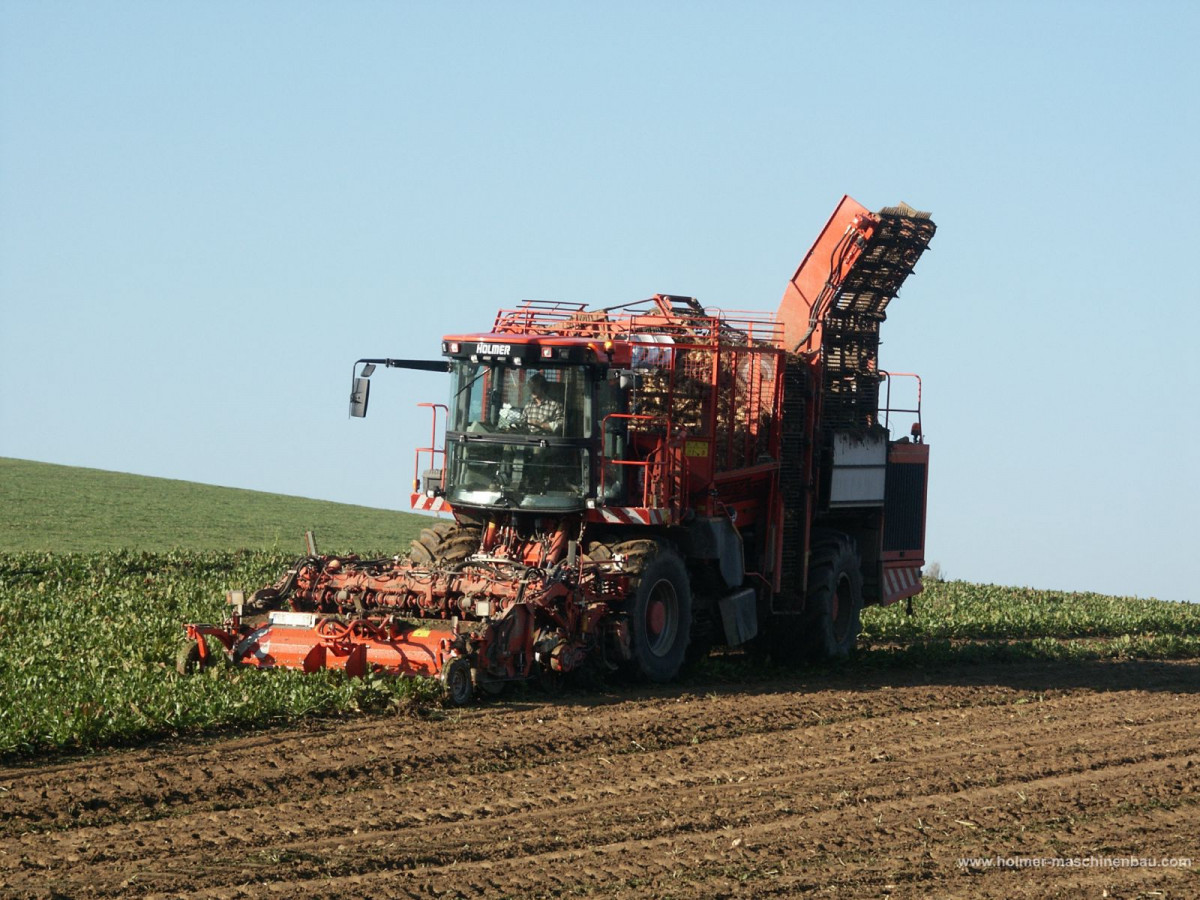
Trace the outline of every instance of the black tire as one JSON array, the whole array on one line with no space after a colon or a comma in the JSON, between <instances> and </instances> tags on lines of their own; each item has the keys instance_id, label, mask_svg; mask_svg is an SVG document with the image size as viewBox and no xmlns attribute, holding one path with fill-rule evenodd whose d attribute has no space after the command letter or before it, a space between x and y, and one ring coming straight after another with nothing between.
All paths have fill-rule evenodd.
<instances>
[{"instance_id":1,"label":"black tire","mask_svg":"<svg viewBox=\"0 0 1200 900\"><path fill-rule=\"evenodd\" d=\"M447 702L453 706L464 706L470 703L474 696L474 687L470 666L466 659L456 658L449 661L443 669L440 677L445 691Z\"/></svg>"},{"instance_id":2,"label":"black tire","mask_svg":"<svg viewBox=\"0 0 1200 900\"><path fill-rule=\"evenodd\" d=\"M863 605L863 580L860 555L852 539L838 532L822 532L815 534L810 556L810 566L803 624L803 647L806 658L814 660L829 660L847 657L854 649L861 627L861 613Z\"/></svg>"},{"instance_id":3,"label":"black tire","mask_svg":"<svg viewBox=\"0 0 1200 900\"><path fill-rule=\"evenodd\" d=\"M413 547L419 546L425 549L431 556L441 544L446 536L456 525L453 521L444 520L436 522L429 527L422 529L418 538L410 543Z\"/></svg>"},{"instance_id":4,"label":"black tire","mask_svg":"<svg viewBox=\"0 0 1200 900\"><path fill-rule=\"evenodd\" d=\"M636 584L632 598L627 607L632 657L630 668L635 676L654 682L669 682L677 676L684 662L690 639L692 616L692 596L686 566L677 551L652 541L636 541L614 547L614 554L625 554L627 571L636 576Z\"/></svg>"},{"instance_id":5,"label":"black tire","mask_svg":"<svg viewBox=\"0 0 1200 900\"><path fill-rule=\"evenodd\" d=\"M460 562L477 551L480 544L480 533L479 529L447 521L442 521L422 530L418 539L412 541L408 557L416 565L451 564Z\"/></svg>"},{"instance_id":6,"label":"black tire","mask_svg":"<svg viewBox=\"0 0 1200 900\"><path fill-rule=\"evenodd\" d=\"M188 639L179 646L176 656L176 669L180 675L190 675L210 667L215 661L211 647L208 647L209 652L206 658L201 657L199 645L195 640Z\"/></svg>"}]
</instances>

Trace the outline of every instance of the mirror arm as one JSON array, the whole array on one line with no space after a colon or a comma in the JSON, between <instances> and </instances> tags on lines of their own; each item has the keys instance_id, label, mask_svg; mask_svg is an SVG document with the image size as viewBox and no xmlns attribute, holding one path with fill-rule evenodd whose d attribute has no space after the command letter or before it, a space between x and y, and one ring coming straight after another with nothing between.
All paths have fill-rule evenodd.
<instances>
[{"instance_id":1,"label":"mirror arm","mask_svg":"<svg viewBox=\"0 0 1200 900\"><path fill-rule=\"evenodd\" d=\"M352 390L350 400L350 417L365 417L369 398L370 378L376 366L383 366L387 368L403 368L423 371L450 372L450 362L446 360L383 359L359 359L352 366ZM362 366L361 375L359 368L360 364Z\"/></svg>"}]
</instances>

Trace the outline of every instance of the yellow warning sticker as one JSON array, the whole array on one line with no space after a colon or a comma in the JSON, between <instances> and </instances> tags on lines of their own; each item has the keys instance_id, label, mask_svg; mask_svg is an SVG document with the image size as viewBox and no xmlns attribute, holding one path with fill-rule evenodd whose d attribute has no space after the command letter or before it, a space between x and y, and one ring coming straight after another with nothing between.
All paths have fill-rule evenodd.
<instances>
[{"instance_id":1,"label":"yellow warning sticker","mask_svg":"<svg viewBox=\"0 0 1200 900\"><path fill-rule=\"evenodd\" d=\"M431 633L431 629L427 628L420 628L414 630L409 633L409 637L428 637Z\"/></svg>"},{"instance_id":2,"label":"yellow warning sticker","mask_svg":"<svg viewBox=\"0 0 1200 900\"><path fill-rule=\"evenodd\" d=\"M689 440L685 444L685 455L688 457L696 457L705 458L709 456L709 441Z\"/></svg>"}]
</instances>

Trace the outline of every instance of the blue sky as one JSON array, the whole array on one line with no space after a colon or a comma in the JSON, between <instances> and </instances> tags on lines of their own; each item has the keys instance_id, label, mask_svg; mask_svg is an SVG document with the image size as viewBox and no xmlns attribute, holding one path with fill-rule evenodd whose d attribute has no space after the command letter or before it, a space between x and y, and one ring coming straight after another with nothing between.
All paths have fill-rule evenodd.
<instances>
[{"instance_id":1,"label":"blue sky","mask_svg":"<svg viewBox=\"0 0 1200 900\"><path fill-rule=\"evenodd\" d=\"M1200 495L1196 464L1200 289L1192 272L1199 248L1200 6L1187 3L231 3L0 3L0 455L406 509L414 446L428 442L429 422L414 404L446 395L438 375L384 372L377 376L368 420L346 419L351 362L361 356L434 357L441 334L486 329L497 309L527 298L609 304L671 291L723 308L774 310L792 271L843 192L874 208L903 201L933 212L940 231L883 325L882 366L924 376L924 425L933 452L927 553L951 578L1200 601L1191 529Z\"/></svg>"}]
</instances>

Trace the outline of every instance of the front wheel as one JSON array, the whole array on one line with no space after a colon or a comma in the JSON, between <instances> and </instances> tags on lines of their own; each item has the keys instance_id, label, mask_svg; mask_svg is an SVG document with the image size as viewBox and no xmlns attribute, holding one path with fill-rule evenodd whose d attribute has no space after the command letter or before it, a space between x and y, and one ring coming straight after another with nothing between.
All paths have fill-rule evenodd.
<instances>
[{"instance_id":1,"label":"front wheel","mask_svg":"<svg viewBox=\"0 0 1200 900\"><path fill-rule=\"evenodd\" d=\"M637 675L653 682L669 682L677 676L684 662L690 636L692 617L692 596L686 566L677 551L652 543L645 554L631 554L631 568L640 568L632 602L628 610L633 672Z\"/></svg>"},{"instance_id":2,"label":"front wheel","mask_svg":"<svg viewBox=\"0 0 1200 900\"><path fill-rule=\"evenodd\" d=\"M460 658L454 658L448 662L443 669L441 677L447 701L453 706L464 706L470 703L474 695L474 686L471 674L471 669L467 660Z\"/></svg>"},{"instance_id":3,"label":"front wheel","mask_svg":"<svg viewBox=\"0 0 1200 900\"><path fill-rule=\"evenodd\" d=\"M461 562L480 549L481 532L478 528L462 525L452 521L442 520L422 530L419 537L412 541L408 557L413 563L420 566L449 565Z\"/></svg>"}]
</instances>

